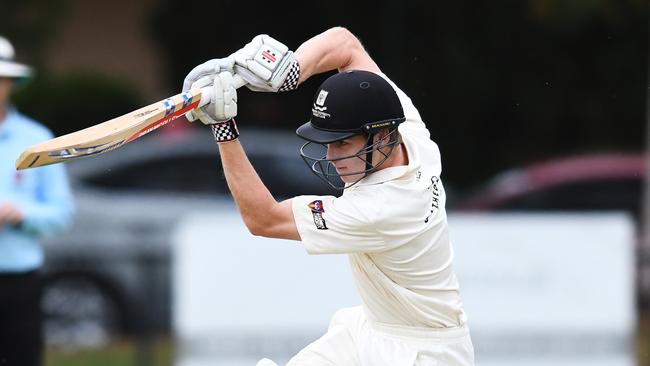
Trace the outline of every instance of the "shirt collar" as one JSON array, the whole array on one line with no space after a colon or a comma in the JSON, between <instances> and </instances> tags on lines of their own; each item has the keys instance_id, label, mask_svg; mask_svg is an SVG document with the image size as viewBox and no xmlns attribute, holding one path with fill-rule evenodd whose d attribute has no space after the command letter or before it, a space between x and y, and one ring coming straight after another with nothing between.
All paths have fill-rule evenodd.
<instances>
[{"instance_id":1,"label":"shirt collar","mask_svg":"<svg viewBox=\"0 0 650 366\"><path fill-rule=\"evenodd\" d=\"M385 168L379 171L374 172L360 180L355 186L363 186L368 185L379 184L398 179L406 175L409 169L405 164L401 166L397 166Z\"/></svg>"}]
</instances>

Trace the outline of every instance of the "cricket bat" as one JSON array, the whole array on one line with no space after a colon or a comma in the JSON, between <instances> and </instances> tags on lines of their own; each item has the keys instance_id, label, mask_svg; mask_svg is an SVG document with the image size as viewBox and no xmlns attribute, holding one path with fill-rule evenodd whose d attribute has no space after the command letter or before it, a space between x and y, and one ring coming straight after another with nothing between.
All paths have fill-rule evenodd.
<instances>
[{"instance_id":1,"label":"cricket bat","mask_svg":"<svg viewBox=\"0 0 650 366\"><path fill-rule=\"evenodd\" d=\"M101 154L117 148L143 136L163 126L173 120L196 108L206 105L211 100L212 86L203 88L195 88L183 93L171 97L121 116L99 124L31 146L22 152L16 161L16 169L20 170L58 163ZM246 83L240 78L235 75L235 85L238 89Z\"/></svg>"}]
</instances>

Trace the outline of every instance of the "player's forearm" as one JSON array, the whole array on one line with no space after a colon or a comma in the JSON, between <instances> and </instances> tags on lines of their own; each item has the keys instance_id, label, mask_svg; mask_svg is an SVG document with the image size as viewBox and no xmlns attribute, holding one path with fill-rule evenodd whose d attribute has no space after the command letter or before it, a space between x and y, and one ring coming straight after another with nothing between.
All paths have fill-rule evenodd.
<instances>
[{"instance_id":1,"label":"player's forearm","mask_svg":"<svg viewBox=\"0 0 650 366\"><path fill-rule=\"evenodd\" d=\"M219 144L219 148L224 172L229 188L241 214L243 220L250 232L255 235L262 235L263 228L271 227L271 224L266 222L269 218L269 213L272 212L273 207L278 204L261 180L248 159L239 141L234 139L234 141Z\"/></svg>"},{"instance_id":2,"label":"player's forearm","mask_svg":"<svg viewBox=\"0 0 650 366\"><path fill-rule=\"evenodd\" d=\"M230 190L243 218L245 223L251 232L255 232L255 225L260 222L257 216L264 212L268 212L268 207L277 203L268 190L264 185L248 159L239 141L234 139L234 141L219 144L220 154L225 176Z\"/></svg>"},{"instance_id":3,"label":"player's forearm","mask_svg":"<svg viewBox=\"0 0 650 366\"><path fill-rule=\"evenodd\" d=\"M296 50L295 55L300 67L300 75L299 82L303 82L313 75L337 69L341 71L358 68L363 69L371 69L368 71L379 71L378 67L367 54L360 41L350 32L346 29L341 27L334 27L306 41Z\"/></svg>"}]
</instances>

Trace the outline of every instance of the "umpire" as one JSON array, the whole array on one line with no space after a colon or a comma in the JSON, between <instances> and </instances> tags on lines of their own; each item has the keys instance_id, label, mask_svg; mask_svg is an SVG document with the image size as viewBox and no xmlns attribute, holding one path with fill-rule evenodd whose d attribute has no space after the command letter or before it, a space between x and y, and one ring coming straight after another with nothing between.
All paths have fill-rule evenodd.
<instances>
[{"instance_id":1,"label":"umpire","mask_svg":"<svg viewBox=\"0 0 650 366\"><path fill-rule=\"evenodd\" d=\"M43 344L40 302L42 285L39 270L43 262L43 251L38 240L41 236L62 231L71 221L73 205L64 166L54 165L31 170L15 171L14 160L25 147L53 137L50 131L37 122L23 115L10 105L9 96L12 88L16 82L31 77L31 68L14 61L14 49L7 39L0 37L0 366L41 366Z\"/></svg>"}]
</instances>

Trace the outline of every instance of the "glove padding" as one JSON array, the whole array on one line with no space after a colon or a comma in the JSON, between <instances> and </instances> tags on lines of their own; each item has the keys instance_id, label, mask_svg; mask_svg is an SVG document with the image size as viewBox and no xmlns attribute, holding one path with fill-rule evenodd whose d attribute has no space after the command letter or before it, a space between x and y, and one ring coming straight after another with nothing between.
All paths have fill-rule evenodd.
<instances>
[{"instance_id":1,"label":"glove padding","mask_svg":"<svg viewBox=\"0 0 650 366\"><path fill-rule=\"evenodd\" d=\"M282 43L265 34L262 34L255 37L241 49L230 56L235 59L234 72L247 82L247 86L250 90L266 92L278 92L285 82L292 68L297 62L293 53Z\"/></svg>"},{"instance_id":2,"label":"glove padding","mask_svg":"<svg viewBox=\"0 0 650 366\"><path fill-rule=\"evenodd\" d=\"M219 59L213 59L205 62L193 68L187 75L184 80L182 91L184 92L188 91L195 82L204 77L209 76L214 77L223 71L233 71L234 61L234 57L231 56Z\"/></svg>"},{"instance_id":3,"label":"glove padding","mask_svg":"<svg viewBox=\"0 0 650 366\"><path fill-rule=\"evenodd\" d=\"M192 88L201 88L211 86L212 92L208 104L200 108L192 110L186 114L187 119L192 122L198 119L204 124L209 125L223 122L234 118L237 114L237 94L232 73L229 71L222 71L218 74L204 76L189 86Z\"/></svg>"}]
</instances>

